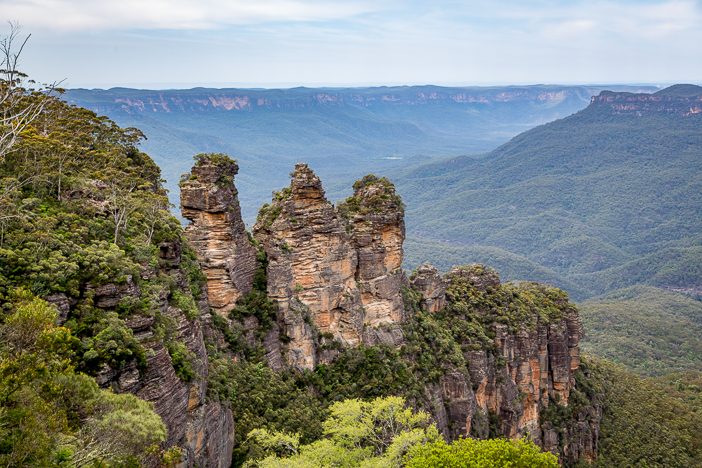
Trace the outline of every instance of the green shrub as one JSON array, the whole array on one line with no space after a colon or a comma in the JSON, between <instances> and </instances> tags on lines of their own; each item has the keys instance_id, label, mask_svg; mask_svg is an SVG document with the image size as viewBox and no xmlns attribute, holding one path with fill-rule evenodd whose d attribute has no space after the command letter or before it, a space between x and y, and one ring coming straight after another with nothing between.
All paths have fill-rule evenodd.
<instances>
[{"instance_id":1,"label":"green shrub","mask_svg":"<svg viewBox=\"0 0 702 468\"><path fill-rule=\"evenodd\" d=\"M548 467L559 468L558 458L554 455L543 451L531 441L525 440L511 440L501 439L479 440L466 438L457 440L449 444L442 439L428 444L413 446L405 458L405 466L409 468L440 467L490 468L527 467Z\"/></svg>"},{"instance_id":2,"label":"green shrub","mask_svg":"<svg viewBox=\"0 0 702 468\"><path fill-rule=\"evenodd\" d=\"M193 361L195 357L191 351L182 343L178 341L169 341L166 345L175 372L179 379L185 382L190 382L195 376L195 372L193 368Z\"/></svg>"}]
</instances>

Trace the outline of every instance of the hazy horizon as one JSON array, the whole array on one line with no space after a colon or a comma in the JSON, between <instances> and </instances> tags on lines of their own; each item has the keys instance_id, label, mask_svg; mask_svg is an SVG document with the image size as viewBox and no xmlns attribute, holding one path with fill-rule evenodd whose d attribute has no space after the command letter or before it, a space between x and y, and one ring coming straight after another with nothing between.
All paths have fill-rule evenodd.
<instances>
[{"instance_id":1,"label":"hazy horizon","mask_svg":"<svg viewBox=\"0 0 702 468\"><path fill-rule=\"evenodd\" d=\"M1 20L18 22L32 37L22 57L23 69L38 81L62 80L65 87L109 88L117 86L153 89L236 84L240 87L296 87L434 84L439 85L501 85L543 83L574 84L657 84L702 81L702 62L697 60L702 42L702 0L535 0L527 3L517 0L501 2L444 0L433 2L386 0L371 2L364 0L261 0L254 3L238 0L157 0L146 3L135 0L40 0L0 0Z\"/></svg>"},{"instance_id":2,"label":"hazy horizon","mask_svg":"<svg viewBox=\"0 0 702 468\"><path fill-rule=\"evenodd\" d=\"M681 80L673 82L605 82L601 83L577 82L537 83L533 82L523 83L444 83L440 82L394 83L304 83L300 84L287 82L277 83L250 83L246 82L240 83L234 82L178 83L160 82L150 83L129 83L119 84L115 83L101 84L69 84L65 82L61 85L67 89L107 90L121 88L150 91L171 91L188 90L200 88L209 89L228 89L273 90L302 88L317 89L346 89L414 87L429 86L452 88L484 88L509 87L560 86L579 86L596 87L611 86L656 87L660 89L677 84L692 84L702 86L702 81Z\"/></svg>"}]
</instances>

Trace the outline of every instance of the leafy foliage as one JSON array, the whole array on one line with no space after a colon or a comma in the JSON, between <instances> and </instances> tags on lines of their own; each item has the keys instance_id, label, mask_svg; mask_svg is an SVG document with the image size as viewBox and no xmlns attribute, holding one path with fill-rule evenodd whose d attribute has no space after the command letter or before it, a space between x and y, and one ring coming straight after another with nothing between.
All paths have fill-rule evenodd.
<instances>
[{"instance_id":1,"label":"leafy foliage","mask_svg":"<svg viewBox=\"0 0 702 468\"><path fill-rule=\"evenodd\" d=\"M356 214L379 213L389 210L395 212L404 214L404 204L400 196L396 193L394 185L385 177L379 177L373 174L369 174L353 183L354 195L348 198L338 205L339 212L348 219Z\"/></svg>"},{"instance_id":2,"label":"leafy foliage","mask_svg":"<svg viewBox=\"0 0 702 468\"><path fill-rule=\"evenodd\" d=\"M361 466L399 466L403 457L413 445L435 441L440 438L439 432L431 422L429 414L421 411L416 412L406 407L404 399L396 397L386 397L367 401L351 399L333 403L329 409L329 415L323 424L323 438L308 445L300 445L298 436L287 434L272 434L260 431L253 431L248 435L252 442L262 448L264 453L274 453L256 464L261 467L286 466L342 466L346 467Z\"/></svg>"},{"instance_id":3,"label":"leafy foliage","mask_svg":"<svg viewBox=\"0 0 702 468\"><path fill-rule=\"evenodd\" d=\"M190 248L184 246L181 258L185 278L172 278L160 257L160 245L182 242L180 223L169 213L166 193L161 186L160 171L151 159L137 147L143 136L137 129L122 129L109 119L36 93L26 97L31 100L47 100L41 113L22 131L13 147L0 162L0 205L14 206L11 216L0 216L0 299L6 298L14 288L22 287L41 297L55 297L71 306L64 323L82 343L73 360L80 370L93 374L108 366L118 370L133 362L143 369L146 364L145 351L125 322L131 315L160 316L160 304L167 299L190 319L197 317L198 309L194 299L200 296L204 280ZM168 347L176 360L182 377L189 378L182 351L176 343ZM161 339L171 339L173 334L161 334Z\"/></svg>"},{"instance_id":4,"label":"leafy foliage","mask_svg":"<svg viewBox=\"0 0 702 468\"><path fill-rule=\"evenodd\" d=\"M192 354L177 338L172 316L182 313L195 319L204 280L190 248L183 246L181 224L168 212L169 205L157 165L137 147L144 136L136 129L124 129L108 119L40 93L26 93L19 104L14 100L0 102L3 115L14 111L6 106L33 106L43 109L17 134L12 146L0 159L0 327L5 338L0 345L2 364L0 368L0 464L40 466L130 465L178 462L179 450L161 452L159 445L167 438L164 424L148 403L129 395L115 395L99 388L92 376L134 367L140 372L146 371L148 348L161 341L169 351L175 371L183 381L193 379ZM140 342L129 325L132 321L155 324L153 337ZM58 305L57 309L38 298L44 298ZM164 249L174 254L162 259Z\"/></svg>"},{"instance_id":5,"label":"leafy foliage","mask_svg":"<svg viewBox=\"0 0 702 468\"><path fill-rule=\"evenodd\" d=\"M428 466L483 467L532 467L559 467L557 456L543 452L532 442L520 440L509 441L504 439L486 440L460 439L448 445L441 437L428 413L407 408L403 397L386 397L365 401L351 399L333 403L329 409L329 415L323 424L324 431L322 439L306 445L300 444L299 435L257 429L249 433L249 441L257 447L257 456L249 464L264 467L301 467L324 466L357 467L424 467Z\"/></svg>"},{"instance_id":6,"label":"leafy foliage","mask_svg":"<svg viewBox=\"0 0 702 468\"><path fill-rule=\"evenodd\" d=\"M210 363L210 377L208 389L210 397L231 403L234 419L237 423L237 430L235 434L234 466L242 465L252 447L245 443L246 434L256 428L266 428L272 430L300 434L303 442L311 441L321 436L321 423L323 412L322 404L315 395L297 381L292 374L278 373L261 363L243 362L236 363L224 357L212 359Z\"/></svg>"},{"instance_id":7,"label":"leafy foliage","mask_svg":"<svg viewBox=\"0 0 702 468\"><path fill-rule=\"evenodd\" d=\"M71 362L79 343L68 328L55 326L57 314L55 308L25 290L15 290L10 308L0 329L0 462L9 466L70 466L107 463L113 464L153 462L158 454L158 444L166 439L165 425L149 404L131 395L116 395L109 391L100 389L92 378L75 370Z\"/></svg>"},{"instance_id":8,"label":"leafy foliage","mask_svg":"<svg viewBox=\"0 0 702 468\"><path fill-rule=\"evenodd\" d=\"M543 452L533 442L526 440L508 440L502 439L480 440L467 438L457 440L450 444L441 439L429 444L415 446L408 453L405 466L409 468L436 467L442 466L451 467L474 468L493 467L497 468L508 467L548 467L555 468L559 467L558 458L551 453Z\"/></svg>"},{"instance_id":9,"label":"leafy foliage","mask_svg":"<svg viewBox=\"0 0 702 468\"><path fill-rule=\"evenodd\" d=\"M598 386L605 389L604 416L601 426L598 466L636 466L644 464L648 466L697 466L702 460L702 420L700 412L699 400L688 401L684 389L672 393L668 385L662 385L654 380L642 378L606 361L595 361L591 363L592 377Z\"/></svg>"},{"instance_id":10,"label":"leafy foliage","mask_svg":"<svg viewBox=\"0 0 702 468\"><path fill-rule=\"evenodd\" d=\"M273 371L263 363L263 352L246 353L243 330L236 330L237 319L229 325L218 319L232 350L243 357L238 363L222 356L211 361L210 380L211 396L230 403L243 435L254 429L260 429L256 436L247 439L236 437L235 466L260 456L264 444L280 457L299 449L295 437L300 438L305 445L319 438L322 432L320 421L340 401L352 399L366 400L394 396L402 398L416 408L431 408L425 391L447 373L469 373L464 351L481 349L493 354L494 323L505 323L517 330L533 328L537 321L548 323L572 312L573 308L562 291L532 284L513 285L500 283L495 272L480 265L470 265L456 271L451 277L447 307L437 314L420 310L418 292L408 288L402 290L408 317L403 326L404 344L399 348L381 345L337 349L333 362L320 364L312 371ZM327 440L314 445L314 456L333 457L344 455ZM569 411L561 417L563 425L578 415L578 407L575 395ZM266 304L248 301L249 315L260 315ZM497 365L505 366L504 361L497 360Z\"/></svg>"}]
</instances>

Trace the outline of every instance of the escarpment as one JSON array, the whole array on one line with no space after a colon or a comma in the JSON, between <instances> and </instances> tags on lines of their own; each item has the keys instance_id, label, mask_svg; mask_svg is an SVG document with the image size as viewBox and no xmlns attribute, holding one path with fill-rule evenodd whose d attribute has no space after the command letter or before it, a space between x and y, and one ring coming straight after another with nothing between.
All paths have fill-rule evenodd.
<instances>
[{"instance_id":1,"label":"escarpment","mask_svg":"<svg viewBox=\"0 0 702 468\"><path fill-rule=\"evenodd\" d=\"M117 306L137 299L149 304L148 312L133 313L125 318L125 324L144 351L142 362L133 359L120 366L103 364L96 373L96 380L102 387L109 387L118 392L129 392L153 404L155 410L167 427L168 435L164 447L180 447L182 451L181 463L185 466L202 466L225 467L230 465L233 443L234 423L231 410L219 402L207 398L208 384L208 358L205 341L211 318L206 293L206 286L197 284L197 272L191 252L183 252L181 240L160 243L158 264L143 268L138 281L143 285L140 290L136 284L137 279L128 278L127 284L121 285L109 283L96 288L92 291L95 307L112 312ZM199 290L197 301L192 298L192 290ZM117 343L124 337L112 336Z\"/></svg>"},{"instance_id":2,"label":"escarpment","mask_svg":"<svg viewBox=\"0 0 702 468\"><path fill-rule=\"evenodd\" d=\"M248 237L242 218L236 190L233 181L238 169L236 162L221 155L200 155L190 173L185 175L181 181L181 208L183 216L192 222L185 230L186 236L195 249L201 266L207 278L209 304L217 312L224 315L234 307L236 300L251 290L256 266L256 252Z\"/></svg>"},{"instance_id":3,"label":"escarpment","mask_svg":"<svg viewBox=\"0 0 702 468\"><path fill-rule=\"evenodd\" d=\"M479 265L454 269L441 279L445 292L446 307L438 313L452 330L463 351L466 367L444 374L435 395L444 407L447 422L442 428L449 437L502 435L513 438L526 436L548 450L561 454L563 460L574 462L578 460L591 461L596 458L598 433L602 410L577 388L576 377L580 366L579 345L582 329L577 309L569 303L566 294L556 288L530 283L517 285L501 284L496 272ZM423 301L434 299L432 287L423 297ZM430 270L426 265L419 272Z\"/></svg>"},{"instance_id":4,"label":"escarpment","mask_svg":"<svg viewBox=\"0 0 702 468\"><path fill-rule=\"evenodd\" d=\"M598 433L602 410L595 395L585 393L578 346L583 331L576 308L569 302L566 294L558 289L532 283L502 284L496 272L480 265L455 268L444 276L428 263L421 266L407 279L403 273L404 207L389 180L368 175L354 185L354 194L336 207L326 199L320 180L306 164L296 165L290 186L274 194L271 204L263 206L252 232L265 268L265 290L276 311L273 325L260 332L258 345L269 355L279 356L275 369L328 369L318 378L328 375L337 358L353 348L386 350L378 355L389 356L410 372L407 394L416 405L429 409L445 437L529 437L542 447L560 455L562 462L592 461L596 458ZM230 316L234 327L243 327L248 336L254 336L248 318L236 326L237 316ZM208 258L207 251L199 253L201 258ZM250 345L257 339L247 338Z\"/></svg>"}]
</instances>

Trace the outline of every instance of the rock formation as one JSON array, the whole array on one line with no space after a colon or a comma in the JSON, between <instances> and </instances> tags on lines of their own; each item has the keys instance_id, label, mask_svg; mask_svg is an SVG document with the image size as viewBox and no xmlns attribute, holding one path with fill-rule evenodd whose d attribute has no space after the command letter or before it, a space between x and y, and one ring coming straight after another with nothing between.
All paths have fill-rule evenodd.
<instances>
[{"instance_id":1,"label":"rock formation","mask_svg":"<svg viewBox=\"0 0 702 468\"><path fill-rule=\"evenodd\" d=\"M402 322L403 304L400 292L404 277L401 267L403 256L402 246L404 239L404 207L392 184L387 179L368 176L354 185L355 193L337 209L326 199L319 179L305 164L298 164L293 172L291 186L275 194L271 204L262 209L254 229L254 238L261 243L268 259L268 296L278 304L281 324L290 341L288 348L288 363L299 368L312 369L321 357L318 345L320 341L334 340L347 347L361 344L400 343L402 335L398 325Z\"/></svg>"},{"instance_id":2,"label":"rock formation","mask_svg":"<svg viewBox=\"0 0 702 468\"><path fill-rule=\"evenodd\" d=\"M354 346L361 342L363 329L363 310L359 289L355 279L358 263L356 251L344 224L331 203L326 200L320 179L305 164L298 164L295 168L290 186L275 194L271 205L263 207L254 228L254 237L264 248L268 261L267 276L269 297L278 304L280 320L290 341L288 348L288 362L295 367L311 369L317 364L316 344L318 340L317 331L347 346Z\"/></svg>"},{"instance_id":3,"label":"rock formation","mask_svg":"<svg viewBox=\"0 0 702 468\"><path fill-rule=\"evenodd\" d=\"M207 278L210 305L217 313L224 315L234 307L237 299L251 290L256 264L256 252L248 237L242 218L236 190L233 180L238 171L238 167L234 161L222 155L198 155L197 161L191 172L183 176L181 183L181 208L183 216L192 222L185 230L186 236L196 251L200 265Z\"/></svg>"},{"instance_id":4,"label":"rock formation","mask_svg":"<svg viewBox=\"0 0 702 468\"><path fill-rule=\"evenodd\" d=\"M172 303L172 291L167 288L159 292L154 301L160 315L161 331L167 337L156 337L158 326L155 315L131 315L126 322L146 351L146 365L140 369L134 360L123 369L105 368L95 377L99 384L110 387L119 392L130 392L153 404L156 412L160 415L168 429L167 447L178 446L183 449L183 466L197 466L226 467L230 465L233 446L234 423L231 410L219 403L207 400L208 358L202 331L209 326L210 314L205 293L197 305L197 317L187 317L185 312ZM174 288L184 294L190 291L187 275L181 267L181 250L179 242L163 243L160 251L162 263L160 267L143 271L142 276L152 278L159 275L170 277ZM137 294L130 278L126 285L119 286L110 284L95 289L99 301L95 306L110 309L127 297ZM166 343L177 343L184 346L194 373L190 381L184 381L177 375Z\"/></svg>"},{"instance_id":5,"label":"rock formation","mask_svg":"<svg viewBox=\"0 0 702 468\"><path fill-rule=\"evenodd\" d=\"M645 115L662 114L668 114L686 117L699 117L702 113L702 87L694 85L677 84L669 87L652 94L603 91L598 95L591 98L590 111L599 111L619 115L630 115L640 117Z\"/></svg>"},{"instance_id":6,"label":"rock formation","mask_svg":"<svg viewBox=\"0 0 702 468\"><path fill-rule=\"evenodd\" d=\"M449 438L470 435L485 437L492 435L502 435L513 438L526 436L546 449L562 455L567 460L595 460L601 408L589 404L571 410L577 410L577 423L558 428L546 417L548 406L568 407L573 392L580 392L576 388L575 374L580 364L579 341L582 336L582 328L577 311L557 289L533 284L526 284L510 291L510 295L520 295L523 290L525 299L536 295L546 298L558 312L553 317L529 316L527 322L515 325L514 321L487 319L488 327L494 334L492 346L464 347L465 360L468 364L467 373L458 371L443 375L439 386L433 390L434 413L442 415L439 426ZM423 299L439 300L434 291L444 289L450 296L458 291L469 296L475 305L474 313L481 314L482 297L500 297L500 281L496 273L479 265L454 269L441 280L443 285L438 286L430 267L422 266L413 280L421 286L429 283L424 278L430 277L433 287L423 289L428 292ZM491 417L496 418L498 425L491 430L488 426ZM447 302L462 300L457 297L448 297ZM451 319L462 320L466 318L459 315ZM461 286L452 289L452 284Z\"/></svg>"},{"instance_id":7,"label":"rock formation","mask_svg":"<svg viewBox=\"0 0 702 468\"><path fill-rule=\"evenodd\" d=\"M339 210L347 220L358 258L358 264L355 276L361 293L361 300L365 310L364 319L365 326L372 328L402 322L403 303L400 291L403 279L402 263L403 259L403 244L405 236L404 207L392 184L385 178L380 178L370 175L354 183L354 194L339 206Z\"/></svg>"},{"instance_id":8,"label":"rock formation","mask_svg":"<svg viewBox=\"0 0 702 468\"><path fill-rule=\"evenodd\" d=\"M443 367L438 378L427 382L420 403L430 409L440 430L449 438L500 436L529 438L568 461L595 460L601 408L584 397L575 380L580 364L578 347L582 329L577 311L558 289L529 283L503 286L494 270L478 265L454 269L444 277L428 263L418 268L407 282L402 270L404 231L404 207L389 180L368 175L354 185L354 194L336 208L326 198L320 180L306 164L297 164L289 187L275 193L271 205L263 205L254 228L254 237L266 255L266 285L268 297L277 305L277 319L260 343L272 368L279 369L286 365L300 369L314 369L318 364L331 362L343 348L381 343L398 346L403 342L403 322L412 320L417 308L405 308L402 287L411 288L420 308L441 320L461 348L464 364ZM225 204L237 202L229 183L224 194L209 167L193 171L195 181L184 183L184 206L195 225L188 230L191 237L200 241L198 255L206 264L213 256L225 263L229 260L220 244L204 242L213 236L206 231L213 226L221 231L221 225L201 221L209 211L193 209L209 193L218 213L229 213L226 226L242 226L237 204L232 210ZM255 341L256 320L249 316L241 324L249 341ZM229 262L234 270L248 262ZM237 272L228 270L229 278L237 278ZM240 255L236 242L231 255ZM210 182L203 185L203 169ZM221 297L222 286L214 290Z\"/></svg>"},{"instance_id":9,"label":"rock formation","mask_svg":"<svg viewBox=\"0 0 702 468\"><path fill-rule=\"evenodd\" d=\"M436 268L430 264L425 263L418 267L415 271L410 279L412 287L422 294L422 299L421 304L422 308L430 312L437 312L445 306L445 300L446 284Z\"/></svg>"}]
</instances>

